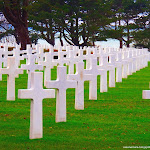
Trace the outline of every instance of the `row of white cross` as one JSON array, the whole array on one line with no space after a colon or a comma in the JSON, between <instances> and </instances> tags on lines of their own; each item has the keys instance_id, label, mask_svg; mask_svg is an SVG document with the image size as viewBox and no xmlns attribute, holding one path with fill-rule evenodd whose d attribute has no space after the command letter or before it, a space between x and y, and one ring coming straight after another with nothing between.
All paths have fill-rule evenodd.
<instances>
[{"instance_id":1,"label":"row of white cross","mask_svg":"<svg viewBox=\"0 0 150 150\"><path fill-rule=\"evenodd\" d=\"M23 70L28 70L28 89L19 90L18 94L18 98L27 99L31 99L31 106L30 129L30 139L41 138L43 137L42 100L45 98L55 98L55 92L54 87L57 91L56 102L56 122L66 122L66 89L71 88L75 88L75 109L80 110L84 110L84 81L90 81L89 86L89 99L93 100L97 100L97 76L100 75L100 92L107 92L107 71L109 71L109 87L115 87L115 82L122 82L122 78L126 78L134 72L148 66L148 61L150 61L150 55L146 49L135 49L115 51L113 50L103 51L105 50L94 48L87 48L81 49L74 47L71 51L69 48L63 52L61 47L59 47L58 54L58 59L54 59L53 56L56 55L51 48L50 52L44 53L42 47L37 54L37 51L33 51L28 45L27 52L21 51L16 46L11 57L5 54L7 48L4 47L0 49L0 75L7 74L7 100L15 100L15 79L19 74L23 74ZM51 69L58 64L57 71L57 80L51 80ZM48 88L53 88L51 89L43 89L43 72L34 72L37 70L43 70L43 66L45 67L44 76L44 85ZM21 68L17 68L20 64L20 60L23 60L26 57L28 63L21 65ZM144 98L149 98L149 91L145 91L146 95ZM69 74L67 74L67 68L63 65L66 64L69 66ZM84 69L84 64L83 60L86 60L86 69ZM76 73L74 73L74 64L76 64ZM28 53L25 55L20 56L21 52L22 53ZM83 53L86 49L86 53L84 56ZM2 62L4 67L2 69ZM99 65L96 63L99 62ZM63 56L66 55L66 57Z\"/></svg>"}]
</instances>

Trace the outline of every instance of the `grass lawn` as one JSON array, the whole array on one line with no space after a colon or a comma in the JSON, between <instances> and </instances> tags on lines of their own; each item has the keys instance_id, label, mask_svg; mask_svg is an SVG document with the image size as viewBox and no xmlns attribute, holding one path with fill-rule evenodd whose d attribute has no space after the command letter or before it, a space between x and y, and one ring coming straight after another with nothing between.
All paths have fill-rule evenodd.
<instances>
[{"instance_id":1,"label":"grass lawn","mask_svg":"<svg viewBox=\"0 0 150 150\"><path fill-rule=\"evenodd\" d=\"M88 99L89 89L89 82L85 82L85 110L74 110L75 89L67 89L67 122L63 123L55 123L56 99L43 99L43 139L29 140L30 100L17 99L18 89L25 89L27 86L27 75L25 72L16 79L16 101L6 101L6 96L7 88L6 90L7 79L6 75L3 75L3 81L0 81L0 150L48 150L93 150L97 149L99 150L106 149L117 150L123 149L123 146L150 146L150 100L142 100L142 90L149 90L150 74L150 62L148 67L143 69L124 79L122 83L116 83L116 88L109 88L107 93L100 93L99 78L98 79L98 100L93 101ZM52 72L52 79L56 79L56 67Z\"/></svg>"}]
</instances>

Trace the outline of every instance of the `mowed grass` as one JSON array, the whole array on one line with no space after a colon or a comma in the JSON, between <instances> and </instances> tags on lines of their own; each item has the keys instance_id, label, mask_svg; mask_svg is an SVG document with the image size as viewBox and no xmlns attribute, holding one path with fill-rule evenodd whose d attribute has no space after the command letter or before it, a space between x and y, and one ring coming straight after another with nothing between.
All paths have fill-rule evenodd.
<instances>
[{"instance_id":1,"label":"mowed grass","mask_svg":"<svg viewBox=\"0 0 150 150\"><path fill-rule=\"evenodd\" d=\"M89 150L102 149L108 149L117 150L123 149L123 146L150 146L150 100L142 100L142 90L149 90L150 74L150 62L149 66L124 79L122 83L116 83L116 88L109 88L107 93L100 93L99 79L98 75L98 100L88 100L89 94L89 82L85 82L85 110L74 110L75 98L75 89L67 89L67 122L59 123L55 123L56 99L43 99L43 138L41 139L30 140L29 137L30 113L30 100L18 99L18 89L27 89L27 74L25 72L16 79L16 101L6 101L7 86L7 76L3 74L3 79L0 83L0 150L29 150L27 149L35 150L80 150L85 149ZM56 66L52 71L52 80L56 79Z\"/></svg>"}]
</instances>

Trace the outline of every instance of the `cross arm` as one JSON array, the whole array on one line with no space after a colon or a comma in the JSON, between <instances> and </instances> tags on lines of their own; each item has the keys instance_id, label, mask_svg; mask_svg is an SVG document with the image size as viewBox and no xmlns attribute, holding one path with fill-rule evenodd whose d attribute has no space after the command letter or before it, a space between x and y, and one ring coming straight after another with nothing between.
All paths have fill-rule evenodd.
<instances>
[{"instance_id":1,"label":"cross arm","mask_svg":"<svg viewBox=\"0 0 150 150\"><path fill-rule=\"evenodd\" d=\"M19 90L18 91L18 98L23 99L33 99L33 90L29 89L21 89Z\"/></svg>"},{"instance_id":2,"label":"cross arm","mask_svg":"<svg viewBox=\"0 0 150 150\"><path fill-rule=\"evenodd\" d=\"M66 87L69 88L76 88L77 86L77 81L74 81L68 80L66 84Z\"/></svg>"},{"instance_id":3,"label":"cross arm","mask_svg":"<svg viewBox=\"0 0 150 150\"><path fill-rule=\"evenodd\" d=\"M54 88L58 89L59 87L59 81L57 80L55 81L45 81L45 84L47 88Z\"/></svg>"},{"instance_id":4,"label":"cross arm","mask_svg":"<svg viewBox=\"0 0 150 150\"><path fill-rule=\"evenodd\" d=\"M43 99L46 98L55 98L55 90L53 89L44 89L43 91L44 95L43 93L44 96Z\"/></svg>"},{"instance_id":5,"label":"cross arm","mask_svg":"<svg viewBox=\"0 0 150 150\"><path fill-rule=\"evenodd\" d=\"M0 68L0 74L9 74L9 69L7 68Z\"/></svg>"}]
</instances>

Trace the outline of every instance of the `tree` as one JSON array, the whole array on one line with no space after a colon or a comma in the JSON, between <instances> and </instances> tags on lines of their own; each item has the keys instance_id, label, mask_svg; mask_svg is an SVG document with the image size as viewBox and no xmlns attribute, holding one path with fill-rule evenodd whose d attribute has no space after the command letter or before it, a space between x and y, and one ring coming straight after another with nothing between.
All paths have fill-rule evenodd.
<instances>
[{"instance_id":1,"label":"tree","mask_svg":"<svg viewBox=\"0 0 150 150\"><path fill-rule=\"evenodd\" d=\"M61 26L64 39L70 44L72 45L83 46L91 45L91 41L93 46L94 44L94 42L98 40L104 40L105 38L103 33L103 29L105 25L106 26L108 22L108 16L109 12L108 10L109 6L107 1L103 0L98 0L100 1L94 0L87 0L89 1L83 0L75 0L77 1L66 0L62 8L62 5L60 10L60 14L64 14L60 16L61 18Z\"/></svg>"},{"instance_id":2,"label":"tree","mask_svg":"<svg viewBox=\"0 0 150 150\"><path fill-rule=\"evenodd\" d=\"M115 12L115 16L113 16L115 21L114 22L114 23L110 25L110 30L107 30L107 35L111 37L119 40L120 42L120 48L124 47L123 46L123 41L127 47L130 47L130 43L131 43L134 41L133 36L134 31L137 30L138 27L136 23L135 24L137 17L138 19L139 14L142 13L142 7L143 9L145 5L144 1L146 0L112 0L112 11Z\"/></svg>"},{"instance_id":3,"label":"tree","mask_svg":"<svg viewBox=\"0 0 150 150\"><path fill-rule=\"evenodd\" d=\"M135 47L145 48L149 48L150 50L150 1L148 0L143 0L138 2L141 4L138 4L143 6L141 7L140 7L142 11L141 15L140 13L139 15L135 22L136 22L137 28L133 34L135 45L134 43Z\"/></svg>"},{"instance_id":4,"label":"tree","mask_svg":"<svg viewBox=\"0 0 150 150\"><path fill-rule=\"evenodd\" d=\"M58 31L59 31L59 27L58 26L57 21L59 17L59 15L57 13L57 8L56 6L59 1L57 0L50 0L52 1L46 0L37 0L32 3L32 6L29 7L30 12L29 17L29 25L32 31L35 32L38 37L44 39L50 44L54 46L55 44L55 36Z\"/></svg>"},{"instance_id":5,"label":"tree","mask_svg":"<svg viewBox=\"0 0 150 150\"><path fill-rule=\"evenodd\" d=\"M0 0L1 4L2 4L1 7L3 13L8 22L13 25L14 28L16 33L16 36L21 43L21 47L22 49L26 49L26 44L30 44L31 43L29 38L28 27L28 23L27 18L28 20L28 14L27 7L29 4L29 0L7 0L3 1L5 0Z\"/></svg>"}]
</instances>

